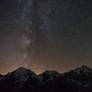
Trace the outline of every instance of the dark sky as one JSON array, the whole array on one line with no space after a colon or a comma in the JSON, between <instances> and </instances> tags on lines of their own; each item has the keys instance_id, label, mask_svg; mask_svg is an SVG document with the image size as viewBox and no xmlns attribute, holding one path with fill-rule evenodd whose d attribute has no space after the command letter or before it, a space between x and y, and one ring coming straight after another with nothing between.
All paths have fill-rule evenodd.
<instances>
[{"instance_id":1,"label":"dark sky","mask_svg":"<svg viewBox=\"0 0 92 92\"><path fill-rule=\"evenodd\" d=\"M31 16L32 6L32 0L0 0L0 73L4 74L13 70L21 66L25 66L23 67L29 68L38 73L42 72L45 70L56 70L60 72L64 72L72 69L81 65L87 65L91 67L92 67L92 16L92 1L90 0L46 0L42 3L43 0L38 1L40 7L42 11L42 15L39 17L41 17L43 22L40 26L46 31L45 35L48 39L48 46L44 48L39 48L38 52L34 51L37 49L30 51L31 46L29 45L33 42L32 41L31 37L35 35L31 35L34 30L31 29L32 19L31 20L32 14ZM44 36L40 37L40 34L38 37L39 40L41 38L45 43L44 39ZM35 44L36 46L34 47L39 47L39 45ZM37 37L33 37L36 38L38 38Z\"/></svg>"}]
</instances>

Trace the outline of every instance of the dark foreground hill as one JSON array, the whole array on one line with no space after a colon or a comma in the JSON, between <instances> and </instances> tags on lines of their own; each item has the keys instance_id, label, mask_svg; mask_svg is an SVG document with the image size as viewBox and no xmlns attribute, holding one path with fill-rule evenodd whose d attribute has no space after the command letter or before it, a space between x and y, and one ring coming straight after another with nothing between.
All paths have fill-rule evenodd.
<instances>
[{"instance_id":1,"label":"dark foreground hill","mask_svg":"<svg viewBox=\"0 0 92 92\"><path fill-rule=\"evenodd\" d=\"M43 73L39 75L37 75L33 72L30 70L26 69L22 67L21 67L14 71L4 76L0 75L0 92L92 92L92 69L91 69L86 66L83 66L81 67L66 73L62 74L55 71L46 71Z\"/></svg>"}]
</instances>

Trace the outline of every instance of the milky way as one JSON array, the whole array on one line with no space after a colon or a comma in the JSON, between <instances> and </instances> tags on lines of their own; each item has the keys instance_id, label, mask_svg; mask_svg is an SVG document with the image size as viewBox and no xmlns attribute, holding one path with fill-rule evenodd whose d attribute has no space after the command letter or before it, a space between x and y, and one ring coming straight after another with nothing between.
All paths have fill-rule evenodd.
<instances>
[{"instance_id":1,"label":"milky way","mask_svg":"<svg viewBox=\"0 0 92 92\"><path fill-rule=\"evenodd\" d=\"M92 10L92 5L90 0L61 0L52 0L54 1L47 0L43 2L43 0L1 0L0 3L0 73L6 73L11 71L21 66L31 69L38 73L48 69L55 70L62 72L67 71L73 68L77 67L81 65L87 65L92 67L92 62L91 64L92 56L92 35L91 37L92 31L92 15L91 8Z\"/></svg>"}]
</instances>

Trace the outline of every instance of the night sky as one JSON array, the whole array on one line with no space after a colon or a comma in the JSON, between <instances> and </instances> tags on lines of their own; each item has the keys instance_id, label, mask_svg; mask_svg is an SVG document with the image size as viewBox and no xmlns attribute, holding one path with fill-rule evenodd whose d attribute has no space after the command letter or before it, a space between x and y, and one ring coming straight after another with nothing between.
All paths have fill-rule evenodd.
<instances>
[{"instance_id":1,"label":"night sky","mask_svg":"<svg viewBox=\"0 0 92 92\"><path fill-rule=\"evenodd\" d=\"M92 1L90 0L0 0L0 73L5 74L19 67L23 66L23 67L31 69L37 73L44 72L42 71L49 70L56 70L60 72L64 72L80 66L83 65L87 65L92 68Z\"/></svg>"}]
</instances>

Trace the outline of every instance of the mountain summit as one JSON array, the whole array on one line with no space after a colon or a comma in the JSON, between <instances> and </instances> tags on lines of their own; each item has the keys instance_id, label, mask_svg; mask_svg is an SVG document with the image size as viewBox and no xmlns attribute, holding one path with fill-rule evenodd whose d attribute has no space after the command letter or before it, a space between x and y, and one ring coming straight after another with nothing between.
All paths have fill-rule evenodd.
<instances>
[{"instance_id":1,"label":"mountain summit","mask_svg":"<svg viewBox=\"0 0 92 92\"><path fill-rule=\"evenodd\" d=\"M92 69L88 67L85 65L84 65L80 67L75 70L77 72L82 73L80 72L84 73L87 73L92 72Z\"/></svg>"}]
</instances>

